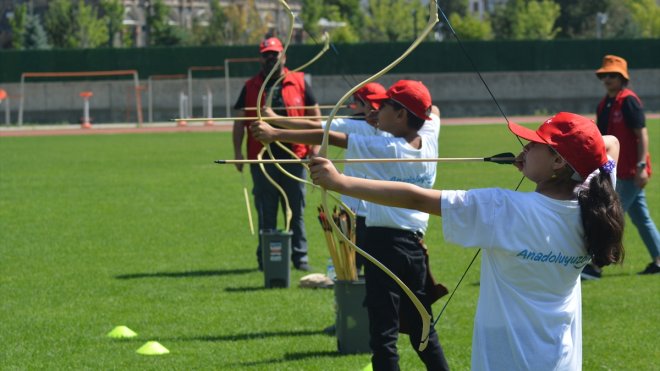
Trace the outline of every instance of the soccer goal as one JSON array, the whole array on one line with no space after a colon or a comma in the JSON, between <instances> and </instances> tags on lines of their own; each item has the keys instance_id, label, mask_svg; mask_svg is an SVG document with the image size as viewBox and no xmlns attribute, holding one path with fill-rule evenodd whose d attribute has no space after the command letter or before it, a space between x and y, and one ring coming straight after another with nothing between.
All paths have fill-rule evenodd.
<instances>
[{"instance_id":1,"label":"soccer goal","mask_svg":"<svg viewBox=\"0 0 660 371\"><path fill-rule=\"evenodd\" d=\"M163 74L161 75L150 75L148 78L148 120L151 124L154 120L154 100L158 102L157 106L158 112L157 119L161 120L165 117L170 116L176 116L177 114L170 110L164 110L164 107L179 107L180 101L185 88L186 74ZM178 112L178 116L181 116L181 112Z\"/></svg>"},{"instance_id":2,"label":"soccer goal","mask_svg":"<svg viewBox=\"0 0 660 371\"><path fill-rule=\"evenodd\" d=\"M80 92L92 92L91 105L92 116L102 116L105 122L136 122L138 127L142 126L143 121L141 97L142 88L139 84L138 70L110 70L105 71L47 72L25 72L21 74L19 102L18 126L23 125L25 113L29 112L33 121L50 121L54 120L67 122L72 120L76 122L84 103L80 98Z\"/></svg>"},{"instance_id":3,"label":"soccer goal","mask_svg":"<svg viewBox=\"0 0 660 371\"><path fill-rule=\"evenodd\" d=\"M193 113L194 101L193 78L193 74L196 72L206 72L206 74L213 71L221 71L226 68L223 66L190 66L187 71L188 93L188 117L194 117ZM205 89L201 90L201 97L204 114L205 116L209 106L212 107L212 95L210 87L207 82Z\"/></svg>"}]
</instances>

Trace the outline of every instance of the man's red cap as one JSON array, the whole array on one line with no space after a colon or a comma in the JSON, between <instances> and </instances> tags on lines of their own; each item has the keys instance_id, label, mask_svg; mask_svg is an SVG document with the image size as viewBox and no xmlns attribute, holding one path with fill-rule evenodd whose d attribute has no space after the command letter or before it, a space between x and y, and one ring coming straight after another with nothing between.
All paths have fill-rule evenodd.
<instances>
[{"instance_id":1,"label":"man's red cap","mask_svg":"<svg viewBox=\"0 0 660 371\"><path fill-rule=\"evenodd\" d=\"M263 53L271 51L278 52L282 52L283 50L283 46L281 42L278 38L274 37L272 37L262 41L260 45L260 54Z\"/></svg>"},{"instance_id":2,"label":"man's red cap","mask_svg":"<svg viewBox=\"0 0 660 371\"><path fill-rule=\"evenodd\" d=\"M507 125L512 133L522 138L530 141L548 145L561 155L580 176L584 181L594 171L604 165L608 160L604 141L596 125L592 120L576 114L564 112L560 112L547 120L535 131L511 122Z\"/></svg>"},{"instance_id":3,"label":"man's red cap","mask_svg":"<svg viewBox=\"0 0 660 371\"><path fill-rule=\"evenodd\" d=\"M372 82L365 85L355 92L354 95L364 102L369 105L373 108L377 110L380 108L380 101L374 101L368 98L368 96L373 95L379 95L386 94L386 90L381 84Z\"/></svg>"},{"instance_id":4,"label":"man's red cap","mask_svg":"<svg viewBox=\"0 0 660 371\"><path fill-rule=\"evenodd\" d=\"M430 116L432 103L431 96L428 90L422 82L410 80L399 80L390 87L385 93L369 95L367 98L373 101L381 101L390 99L400 104L416 116L426 120L431 120Z\"/></svg>"}]
</instances>

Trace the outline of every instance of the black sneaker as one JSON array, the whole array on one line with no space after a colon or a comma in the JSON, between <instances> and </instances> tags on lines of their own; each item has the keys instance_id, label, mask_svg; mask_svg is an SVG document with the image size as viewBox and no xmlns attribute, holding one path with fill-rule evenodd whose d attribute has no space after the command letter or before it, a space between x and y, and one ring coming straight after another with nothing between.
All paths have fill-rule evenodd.
<instances>
[{"instance_id":1,"label":"black sneaker","mask_svg":"<svg viewBox=\"0 0 660 371\"><path fill-rule=\"evenodd\" d=\"M581 276L581 280L598 280L602 277L602 272L598 270L591 264L587 264L583 269L583 270L580 275Z\"/></svg>"},{"instance_id":2,"label":"black sneaker","mask_svg":"<svg viewBox=\"0 0 660 371\"><path fill-rule=\"evenodd\" d=\"M639 272L638 274L641 275L645 275L656 274L660 273L660 266L657 265L653 262L652 262L648 264L644 271Z\"/></svg>"}]
</instances>

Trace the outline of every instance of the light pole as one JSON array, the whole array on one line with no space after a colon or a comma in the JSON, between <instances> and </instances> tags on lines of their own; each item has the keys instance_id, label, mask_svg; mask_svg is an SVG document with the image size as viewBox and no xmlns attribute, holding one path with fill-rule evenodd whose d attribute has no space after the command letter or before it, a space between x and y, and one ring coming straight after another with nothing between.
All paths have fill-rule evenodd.
<instances>
[{"instance_id":1,"label":"light pole","mask_svg":"<svg viewBox=\"0 0 660 371\"><path fill-rule=\"evenodd\" d=\"M596 17L596 38L601 40L602 36L603 26L607 23L608 19L608 17L607 13L601 12L597 12Z\"/></svg>"}]
</instances>

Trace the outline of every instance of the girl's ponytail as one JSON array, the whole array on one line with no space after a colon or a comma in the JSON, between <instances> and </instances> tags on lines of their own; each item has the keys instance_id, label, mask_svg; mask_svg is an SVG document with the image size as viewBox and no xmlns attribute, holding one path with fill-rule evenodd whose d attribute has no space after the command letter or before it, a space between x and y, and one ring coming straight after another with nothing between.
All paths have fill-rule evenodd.
<instances>
[{"instance_id":1,"label":"girl's ponytail","mask_svg":"<svg viewBox=\"0 0 660 371\"><path fill-rule=\"evenodd\" d=\"M622 242L625 218L621 204L617 194L613 187L609 174L603 170L597 175L593 176L589 183L588 188L579 190L577 196L580 207L585 236L585 242L588 252L592 257L592 262L600 267L623 262L625 253Z\"/></svg>"}]
</instances>

